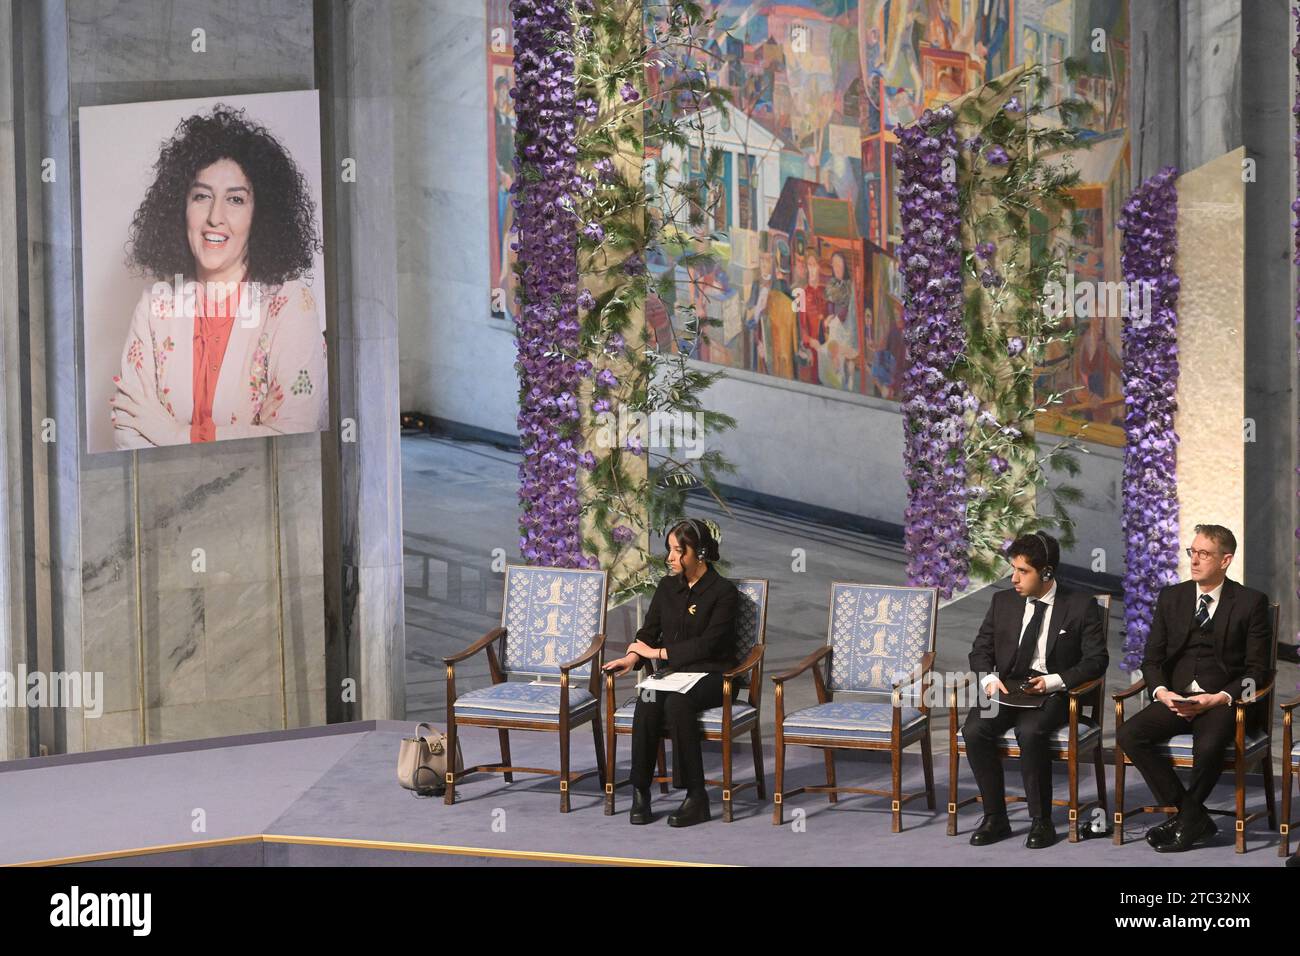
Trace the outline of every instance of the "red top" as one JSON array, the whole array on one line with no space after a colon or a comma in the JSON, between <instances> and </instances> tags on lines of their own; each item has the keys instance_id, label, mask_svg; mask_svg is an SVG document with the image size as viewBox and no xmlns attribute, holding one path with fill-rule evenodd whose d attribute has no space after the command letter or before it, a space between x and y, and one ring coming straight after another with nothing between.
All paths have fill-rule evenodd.
<instances>
[{"instance_id":1,"label":"red top","mask_svg":"<svg viewBox=\"0 0 1300 956\"><path fill-rule=\"evenodd\" d=\"M196 297L196 318L193 340L193 392L194 400L190 439L194 443L214 441L216 425L212 418L212 407L220 370L238 309L243 282L241 280L234 293L223 303L206 303L206 293L201 291Z\"/></svg>"}]
</instances>

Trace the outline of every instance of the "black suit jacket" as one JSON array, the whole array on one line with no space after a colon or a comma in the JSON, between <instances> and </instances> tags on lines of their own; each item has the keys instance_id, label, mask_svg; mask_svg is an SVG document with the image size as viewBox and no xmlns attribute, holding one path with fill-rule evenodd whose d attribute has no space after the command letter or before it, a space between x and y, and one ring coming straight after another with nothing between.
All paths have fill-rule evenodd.
<instances>
[{"instance_id":1,"label":"black suit jacket","mask_svg":"<svg viewBox=\"0 0 1300 956\"><path fill-rule=\"evenodd\" d=\"M666 647L669 655L664 665L678 671L722 672L735 667L737 650L736 631L740 591L710 565L693 587L688 587L681 575L669 575L662 578L651 600L643 626L637 632L636 638L653 647Z\"/></svg>"},{"instance_id":2,"label":"black suit jacket","mask_svg":"<svg viewBox=\"0 0 1300 956\"><path fill-rule=\"evenodd\" d=\"M1091 594L1070 589L1058 582L1052 606L1043 627L1048 636L1046 650L1047 673L1059 674L1068 689L1105 674L1109 659L1102 632L1102 620L1099 605ZM1022 634L1024 613L1027 601L1011 588L995 593L972 648L969 658L971 668L978 673L1007 674L1012 667Z\"/></svg>"},{"instance_id":3,"label":"black suit jacket","mask_svg":"<svg viewBox=\"0 0 1300 956\"><path fill-rule=\"evenodd\" d=\"M1240 698L1250 680L1255 691L1262 689L1273 676L1271 666L1273 633L1269 601L1263 593L1225 578L1219 604L1211 620L1215 655L1230 679L1223 687L1205 687L1206 692L1228 691L1235 700ZM1159 593L1141 669L1149 694L1162 685L1175 692L1183 691L1170 685L1174 669L1187 643L1197 601L1198 585L1192 580L1164 587Z\"/></svg>"}]
</instances>

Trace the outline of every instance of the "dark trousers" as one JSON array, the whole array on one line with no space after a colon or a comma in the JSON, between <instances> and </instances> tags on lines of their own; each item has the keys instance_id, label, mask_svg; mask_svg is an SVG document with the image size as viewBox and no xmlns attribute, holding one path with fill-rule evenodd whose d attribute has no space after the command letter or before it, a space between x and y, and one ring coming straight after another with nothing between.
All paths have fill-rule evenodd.
<instances>
[{"instance_id":1,"label":"dark trousers","mask_svg":"<svg viewBox=\"0 0 1300 956\"><path fill-rule=\"evenodd\" d=\"M996 710L975 708L970 711L963 727L963 734L969 763L978 783L986 816L1006 815L1005 786L1000 740L1005 731L1013 727L1020 750L1020 765L1030 816L1050 819L1052 807L1052 762L1050 742L1053 732L1068 721L1068 694L1059 692L1048 695L1042 707L1033 709L999 706Z\"/></svg>"},{"instance_id":2,"label":"dark trousers","mask_svg":"<svg viewBox=\"0 0 1300 956\"><path fill-rule=\"evenodd\" d=\"M632 786L638 789L648 789L651 783L661 735L666 732L672 739L673 787L697 794L705 792L705 781L698 714L702 711L722 706L722 673L708 673L686 693L638 691L634 716L631 746L632 758L630 779Z\"/></svg>"},{"instance_id":3,"label":"dark trousers","mask_svg":"<svg viewBox=\"0 0 1300 956\"><path fill-rule=\"evenodd\" d=\"M1230 706L1219 706L1198 715L1190 721L1174 713L1162 703L1154 702L1123 723L1117 736L1117 742L1141 774L1158 802L1167 806L1175 806L1192 815L1204 814L1204 802L1212 791L1222 772L1228 747L1235 736L1235 709ZM1186 788L1179 778L1168 755L1159 753L1156 748L1174 736L1190 732L1193 737L1193 767Z\"/></svg>"}]
</instances>

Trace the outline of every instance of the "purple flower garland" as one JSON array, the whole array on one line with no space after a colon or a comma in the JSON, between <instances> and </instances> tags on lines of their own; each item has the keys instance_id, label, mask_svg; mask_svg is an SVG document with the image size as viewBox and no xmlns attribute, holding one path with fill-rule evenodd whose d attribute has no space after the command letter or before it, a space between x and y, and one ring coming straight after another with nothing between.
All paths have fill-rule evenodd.
<instances>
[{"instance_id":1,"label":"purple flower garland","mask_svg":"<svg viewBox=\"0 0 1300 956\"><path fill-rule=\"evenodd\" d=\"M909 585L937 587L944 598L969 584L969 541L966 523L965 412L974 406L965 381L952 377L951 370L966 348L963 307L958 189L954 176L944 177L944 170L956 169L957 151L951 110L942 106L937 112L926 111L915 126L894 128L899 140L893 158L898 169L903 239L897 255L905 286L904 329L908 367L902 382L905 469L908 483L908 504L905 510L905 545L908 556L907 577Z\"/></svg>"},{"instance_id":2,"label":"purple flower garland","mask_svg":"<svg viewBox=\"0 0 1300 956\"><path fill-rule=\"evenodd\" d=\"M517 363L520 386L520 409L517 420L523 457L520 467L520 550L527 563L569 567L593 567L594 559L582 554L578 477L579 371L573 358L579 347L577 237L572 190L578 182L575 137L576 106L573 55L560 39L572 35L569 3L540 0L512 0L515 87L512 91L517 119L514 195L518 241L512 244L524 269L518 280Z\"/></svg>"},{"instance_id":3,"label":"purple flower garland","mask_svg":"<svg viewBox=\"0 0 1300 956\"><path fill-rule=\"evenodd\" d=\"M1140 666L1159 589L1178 580L1178 502L1176 478L1177 436L1174 429L1178 375L1177 320L1178 277L1173 271L1176 248L1177 197L1175 168L1166 167L1136 188L1125 205L1118 224L1123 233L1122 265L1131 307L1122 327L1126 441L1122 482L1122 526L1125 537L1125 634L1123 669L1131 672ZM1150 286L1150 311L1144 311L1143 283Z\"/></svg>"}]
</instances>

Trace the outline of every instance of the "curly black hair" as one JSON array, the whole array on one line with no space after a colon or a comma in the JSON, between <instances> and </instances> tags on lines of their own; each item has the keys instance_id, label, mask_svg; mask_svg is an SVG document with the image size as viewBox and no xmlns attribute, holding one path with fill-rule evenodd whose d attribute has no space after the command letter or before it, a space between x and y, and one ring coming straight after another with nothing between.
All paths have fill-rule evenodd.
<instances>
[{"instance_id":1,"label":"curly black hair","mask_svg":"<svg viewBox=\"0 0 1300 956\"><path fill-rule=\"evenodd\" d=\"M297 278L312 268L313 254L322 248L316 232L315 207L302 172L281 143L264 127L248 119L244 110L217 103L209 115L195 114L180 121L172 138L163 143L154 168L156 176L132 219L129 235L129 261L142 273L164 281L179 273L191 279L195 274L194 259L186 237L186 204L190 187L197 172L222 159L235 161L252 184L254 216L248 247L249 280L273 285Z\"/></svg>"}]
</instances>

